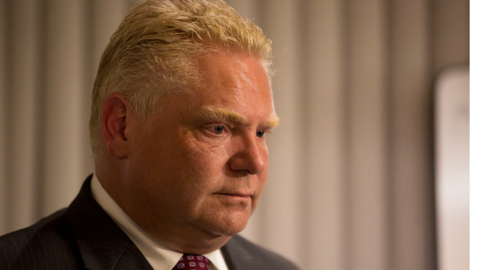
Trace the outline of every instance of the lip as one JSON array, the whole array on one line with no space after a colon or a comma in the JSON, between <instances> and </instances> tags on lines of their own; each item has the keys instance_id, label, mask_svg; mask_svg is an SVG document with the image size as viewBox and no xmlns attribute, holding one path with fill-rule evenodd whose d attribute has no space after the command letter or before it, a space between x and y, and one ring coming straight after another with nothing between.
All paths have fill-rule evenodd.
<instances>
[{"instance_id":1,"label":"lip","mask_svg":"<svg viewBox=\"0 0 480 270\"><path fill-rule=\"evenodd\" d=\"M253 193L214 193L214 194L226 196L241 197L249 197L253 196Z\"/></svg>"},{"instance_id":2,"label":"lip","mask_svg":"<svg viewBox=\"0 0 480 270\"><path fill-rule=\"evenodd\" d=\"M252 200L252 198L253 194L245 193L215 193L213 194L219 196L222 200L228 204L235 205L240 205L245 206L249 205Z\"/></svg>"}]
</instances>

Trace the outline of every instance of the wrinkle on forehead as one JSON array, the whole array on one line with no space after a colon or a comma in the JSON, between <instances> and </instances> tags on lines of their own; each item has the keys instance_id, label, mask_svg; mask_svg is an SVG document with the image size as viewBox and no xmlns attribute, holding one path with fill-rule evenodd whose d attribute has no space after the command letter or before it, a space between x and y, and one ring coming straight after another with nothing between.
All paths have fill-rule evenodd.
<instances>
[{"instance_id":1,"label":"wrinkle on forehead","mask_svg":"<svg viewBox=\"0 0 480 270\"><path fill-rule=\"evenodd\" d=\"M259 85L257 85L258 79L258 71L261 70L265 75L268 78L266 71L260 60L254 56L242 53L225 51L219 51L215 54L228 58L227 64L225 61L219 61L213 64L214 68L208 69L202 69L202 72L206 73L210 73L210 76L202 76L205 81L203 83L212 83L211 78L215 78L220 79L216 82L222 85L232 85L237 86L234 88L246 88L255 91L259 89ZM213 57L204 57L199 59L200 65L205 65L205 62L210 62ZM271 90L270 83L268 88ZM253 66L250 63L255 62Z\"/></svg>"}]
</instances>

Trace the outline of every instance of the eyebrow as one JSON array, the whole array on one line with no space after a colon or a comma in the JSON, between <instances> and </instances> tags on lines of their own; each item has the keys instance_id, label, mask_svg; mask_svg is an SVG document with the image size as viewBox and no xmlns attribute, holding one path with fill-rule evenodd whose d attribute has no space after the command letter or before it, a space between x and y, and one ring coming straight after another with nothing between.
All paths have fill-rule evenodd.
<instances>
[{"instance_id":1,"label":"eyebrow","mask_svg":"<svg viewBox=\"0 0 480 270\"><path fill-rule=\"evenodd\" d=\"M248 125L249 123L248 119L244 116L234 111L216 107L212 107L207 107L202 108L194 114L208 118L214 120L220 120L234 122L239 123L244 125ZM268 128L273 128L279 125L280 119L275 115L267 120L260 121L260 126Z\"/></svg>"}]
</instances>

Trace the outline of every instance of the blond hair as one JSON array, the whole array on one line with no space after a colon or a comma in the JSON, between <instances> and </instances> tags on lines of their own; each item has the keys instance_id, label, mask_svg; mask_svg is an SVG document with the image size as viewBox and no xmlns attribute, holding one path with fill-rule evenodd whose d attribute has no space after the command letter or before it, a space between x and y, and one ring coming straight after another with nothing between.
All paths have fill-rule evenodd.
<instances>
[{"instance_id":1,"label":"blond hair","mask_svg":"<svg viewBox=\"0 0 480 270\"><path fill-rule=\"evenodd\" d=\"M104 143L102 132L102 107L107 96L113 92L118 92L128 100L139 117L144 120L148 113L156 109L162 94L178 91L186 91L199 81L197 62L199 58L220 48L232 51L245 52L261 60L268 74L270 75L271 42L253 22L238 15L236 11L221 0L147 0L135 6L122 22L112 37L102 56L92 92L92 105L90 123L90 136L93 153Z\"/></svg>"}]
</instances>

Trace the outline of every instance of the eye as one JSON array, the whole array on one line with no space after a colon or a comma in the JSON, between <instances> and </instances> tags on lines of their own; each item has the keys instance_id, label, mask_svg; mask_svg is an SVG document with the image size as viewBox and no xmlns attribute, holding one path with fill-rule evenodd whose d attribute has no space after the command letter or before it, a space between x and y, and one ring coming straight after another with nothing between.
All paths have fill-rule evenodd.
<instances>
[{"instance_id":1,"label":"eye","mask_svg":"<svg viewBox=\"0 0 480 270\"><path fill-rule=\"evenodd\" d=\"M263 138L265 134L265 131L264 130L260 130L256 132L256 136L259 138Z\"/></svg>"},{"instance_id":2,"label":"eye","mask_svg":"<svg viewBox=\"0 0 480 270\"><path fill-rule=\"evenodd\" d=\"M219 124L210 124L203 127L207 132L208 135L217 137L221 137L227 135L230 131L229 127L225 125Z\"/></svg>"},{"instance_id":3,"label":"eye","mask_svg":"<svg viewBox=\"0 0 480 270\"><path fill-rule=\"evenodd\" d=\"M217 125L213 127L213 132L218 135L221 134L225 131L225 127L220 125Z\"/></svg>"}]
</instances>

